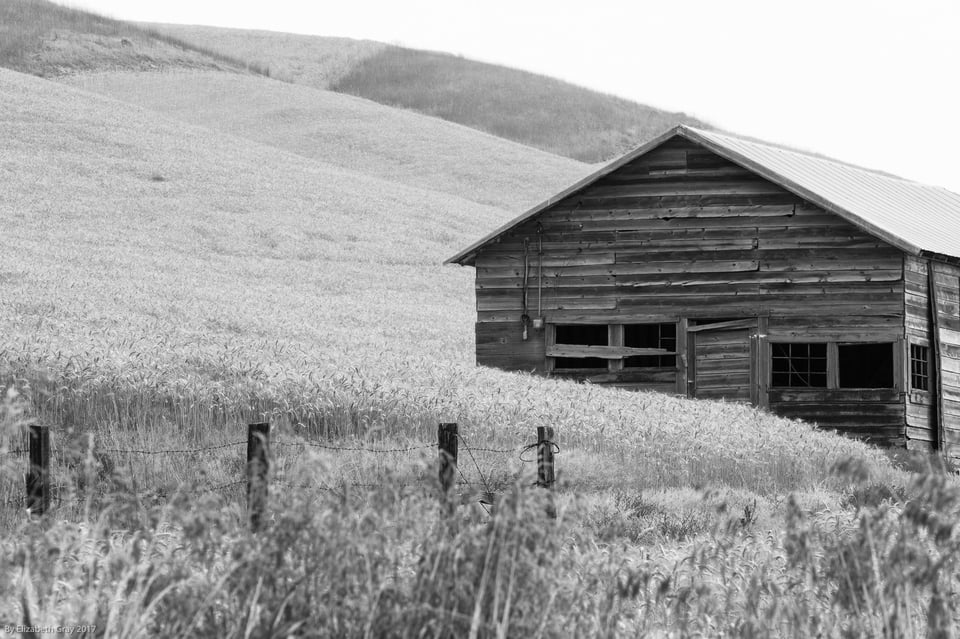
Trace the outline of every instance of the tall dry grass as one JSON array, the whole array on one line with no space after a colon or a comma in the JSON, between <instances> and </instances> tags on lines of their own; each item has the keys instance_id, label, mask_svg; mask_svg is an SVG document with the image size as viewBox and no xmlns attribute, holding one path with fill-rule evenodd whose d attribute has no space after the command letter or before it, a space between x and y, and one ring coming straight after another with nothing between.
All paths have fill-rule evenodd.
<instances>
[{"instance_id":1,"label":"tall dry grass","mask_svg":"<svg viewBox=\"0 0 960 639\"><path fill-rule=\"evenodd\" d=\"M706 523L692 535L690 519L656 518L661 507L640 495L621 500L618 507L625 526L611 533L610 520L597 520L590 501L579 498L562 502L557 520L545 517L545 494L520 485L506 492L492 517L464 511L452 519L440 519L434 487L398 488L401 477L364 491L277 491L264 527L255 535L246 530L242 509L215 496L146 509L121 492L99 516L77 523L46 521L20 523L0 544L0 600L7 602L0 624L97 625L96 636L307 636L330 637L408 636L473 637L765 636L776 637L948 637L958 620L956 521L960 489L941 474L920 475L900 496L864 502L856 512L809 510L790 498L783 518L764 530L748 511L732 510L724 499L704 494L698 512ZM643 541L623 531L652 522L656 537ZM312 464L300 468L297 482L308 482L317 472ZM864 488L854 464L844 472L847 482Z\"/></svg>"}]
</instances>

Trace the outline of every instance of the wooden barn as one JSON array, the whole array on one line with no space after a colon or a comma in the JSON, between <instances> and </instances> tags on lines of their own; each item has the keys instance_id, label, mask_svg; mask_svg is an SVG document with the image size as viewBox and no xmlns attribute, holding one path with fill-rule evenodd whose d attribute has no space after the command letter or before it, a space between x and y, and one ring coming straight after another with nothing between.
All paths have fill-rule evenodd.
<instances>
[{"instance_id":1,"label":"wooden barn","mask_svg":"<svg viewBox=\"0 0 960 639\"><path fill-rule=\"evenodd\" d=\"M750 402L784 416L800 418L885 445L934 450L960 458L960 196L948 191L814 155L728 134L679 126L544 202L451 257L447 262L476 267L476 355L478 364L687 396Z\"/></svg>"}]
</instances>

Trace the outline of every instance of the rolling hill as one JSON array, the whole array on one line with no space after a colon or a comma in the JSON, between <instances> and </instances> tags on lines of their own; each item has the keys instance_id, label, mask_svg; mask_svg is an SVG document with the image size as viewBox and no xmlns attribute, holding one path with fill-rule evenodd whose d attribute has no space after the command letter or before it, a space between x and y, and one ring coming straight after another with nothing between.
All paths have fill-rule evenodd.
<instances>
[{"instance_id":1,"label":"rolling hill","mask_svg":"<svg viewBox=\"0 0 960 639\"><path fill-rule=\"evenodd\" d=\"M57 77L81 71L119 69L154 70L173 68L200 68L262 73L266 72L245 61L199 45L191 44L154 30L43 0L6 0L0 3L0 67L46 77Z\"/></svg>"},{"instance_id":2,"label":"rolling hill","mask_svg":"<svg viewBox=\"0 0 960 639\"><path fill-rule=\"evenodd\" d=\"M672 113L529 72L479 62L448 54L418 50L365 41L206 27L158 24L149 26L160 33L244 59L251 59L281 79L318 88L346 93L455 122L566 157L592 163L609 160L655 136L679 122L704 127L706 123L682 113Z\"/></svg>"},{"instance_id":3,"label":"rolling hill","mask_svg":"<svg viewBox=\"0 0 960 639\"><path fill-rule=\"evenodd\" d=\"M380 105L368 100L256 76L212 71L155 73L122 72L112 73L77 74L62 79L74 86L136 104L183 121L235 135L364 174L404 184L442 192L519 213L587 174L589 166L442 120Z\"/></svg>"},{"instance_id":4,"label":"rolling hill","mask_svg":"<svg viewBox=\"0 0 960 639\"><path fill-rule=\"evenodd\" d=\"M14 377L55 398L35 405L50 420L61 424L68 414L110 430L118 418L148 424L130 433L169 428L211 436L220 428L268 411L279 424L322 424L326 433L364 430L427 438L440 420L455 418L470 435L490 442L523 439L533 418L556 426L570 445L601 452L611 441L630 441L631 455L657 461L643 470L656 485L687 485L692 481L712 481L766 491L789 485L813 486L837 456L864 453L864 446L741 406L681 400L655 394L622 392L473 367L472 271L439 266L441 259L511 214L446 194L382 180L206 128L188 125L148 110L27 75L2 70L0 74L0 168L6 184L0 210L0 350L4 379ZM586 465L582 478L606 476L602 465ZM710 464L702 464L704 442L710 442Z\"/></svg>"},{"instance_id":5,"label":"rolling hill","mask_svg":"<svg viewBox=\"0 0 960 639\"><path fill-rule=\"evenodd\" d=\"M197 25L182 25L155 23L135 23L139 27L167 35L198 46L207 47L235 58L248 61L255 66L269 71L270 76L277 79L318 89L327 89L363 60L387 48L387 44L375 41L327 36L316 36L259 30L235 29Z\"/></svg>"},{"instance_id":6,"label":"rolling hill","mask_svg":"<svg viewBox=\"0 0 960 639\"><path fill-rule=\"evenodd\" d=\"M45 77L63 77L82 72L203 69L272 75L287 82L345 93L454 122L539 149L589 163L609 160L680 122L704 127L704 123L681 113L670 113L544 76L445 54L404 48L371 41L183 25L126 23L41 0L19 0L0 4L0 66Z\"/></svg>"}]
</instances>

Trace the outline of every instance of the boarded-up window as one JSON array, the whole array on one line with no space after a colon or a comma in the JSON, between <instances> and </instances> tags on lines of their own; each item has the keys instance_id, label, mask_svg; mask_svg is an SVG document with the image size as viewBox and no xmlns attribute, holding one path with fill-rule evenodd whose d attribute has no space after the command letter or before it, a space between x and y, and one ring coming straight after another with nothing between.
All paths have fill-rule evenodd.
<instances>
[{"instance_id":1,"label":"boarded-up window","mask_svg":"<svg viewBox=\"0 0 960 639\"><path fill-rule=\"evenodd\" d=\"M604 325L555 325L555 344L560 345L595 346L605 346L609 345L608 326ZM554 361L554 369L607 369L607 360L602 358L584 357L557 357Z\"/></svg>"},{"instance_id":2,"label":"boarded-up window","mask_svg":"<svg viewBox=\"0 0 960 639\"><path fill-rule=\"evenodd\" d=\"M856 344L837 344L838 388L894 388L894 359L892 343L858 343Z\"/></svg>"},{"instance_id":3,"label":"boarded-up window","mask_svg":"<svg viewBox=\"0 0 960 639\"><path fill-rule=\"evenodd\" d=\"M640 324L624 325L624 346L634 348L642 348L663 349L672 353L676 353L676 323L662 323L660 324ZM667 355L649 355L626 357L623 365L628 368L645 367L676 368L676 354Z\"/></svg>"},{"instance_id":4,"label":"boarded-up window","mask_svg":"<svg viewBox=\"0 0 960 639\"><path fill-rule=\"evenodd\" d=\"M915 344L911 344L910 360L911 368L911 388L915 390L920 390L925 391L929 390L929 347Z\"/></svg>"},{"instance_id":5,"label":"boarded-up window","mask_svg":"<svg viewBox=\"0 0 960 639\"><path fill-rule=\"evenodd\" d=\"M771 369L772 377L771 381L773 387L801 388L827 388L827 345L823 343L772 343L772 365Z\"/></svg>"}]
</instances>

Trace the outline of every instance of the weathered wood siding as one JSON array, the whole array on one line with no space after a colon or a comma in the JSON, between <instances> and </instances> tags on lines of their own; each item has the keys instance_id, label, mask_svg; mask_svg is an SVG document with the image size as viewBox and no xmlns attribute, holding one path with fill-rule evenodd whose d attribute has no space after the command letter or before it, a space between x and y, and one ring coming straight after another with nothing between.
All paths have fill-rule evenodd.
<instances>
[{"instance_id":1,"label":"weathered wood siding","mask_svg":"<svg viewBox=\"0 0 960 639\"><path fill-rule=\"evenodd\" d=\"M933 260L934 280L936 284L937 322L939 329L940 362L943 377L938 383L936 375L935 341L932 326L932 310L929 292L929 261L912 256L904 256L905 286L905 330L908 342L930 347L930 389L926 391L909 388L906 399L907 445L913 449L936 449L938 442L937 409L942 406L946 452L953 457L960 457L960 267ZM937 391L942 389L942 403L937 401ZM909 346L906 353L909 375Z\"/></svg>"},{"instance_id":2,"label":"weathered wood siding","mask_svg":"<svg viewBox=\"0 0 960 639\"><path fill-rule=\"evenodd\" d=\"M903 253L826 211L687 140L675 138L553 206L480 250L476 257L477 363L509 369L545 371L544 332L530 330L527 342L521 340L525 239L526 245L528 315L536 317L539 305L548 323L620 323L675 322L691 318L766 317L766 337L759 337L760 357L769 358L769 341L802 340L896 341L904 337ZM860 434L869 432L890 443L904 435L904 406L899 394L812 390L771 393L769 407L778 413L817 421L826 426ZM630 383L662 390L685 389L676 371L658 372L655 380L630 379L603 370L592 381ZM538 278L538 242L542 242L542 283Z\"/></svg>"}]
</instances>

